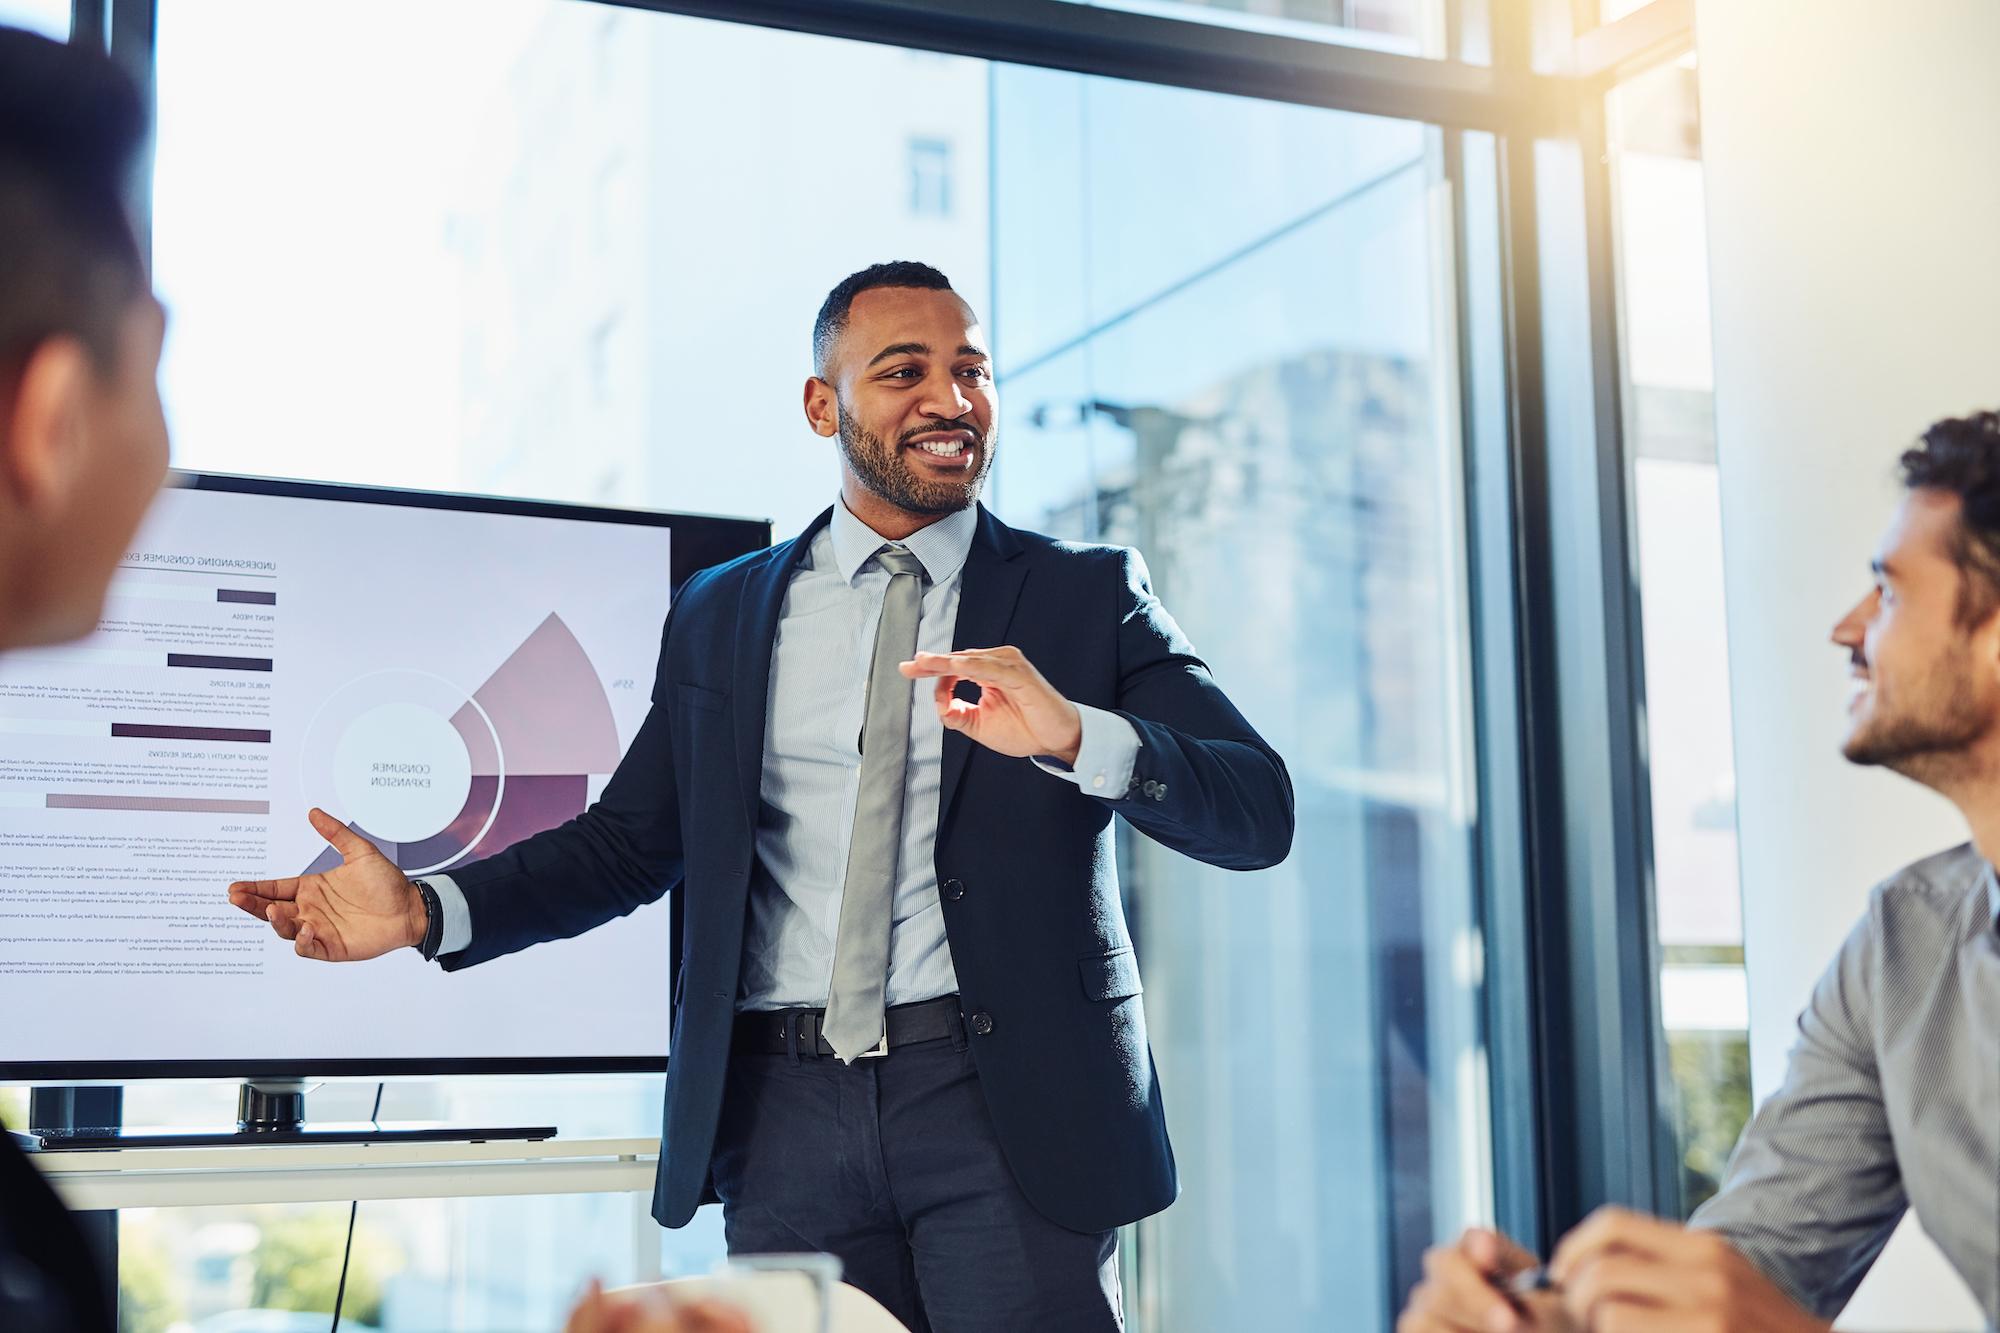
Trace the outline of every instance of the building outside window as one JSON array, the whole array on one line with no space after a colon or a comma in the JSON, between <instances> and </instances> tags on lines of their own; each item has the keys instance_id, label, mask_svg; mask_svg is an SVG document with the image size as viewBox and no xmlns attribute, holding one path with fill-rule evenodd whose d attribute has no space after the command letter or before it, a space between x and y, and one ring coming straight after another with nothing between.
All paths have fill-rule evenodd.
<instances>
[{"instance_id":1,"label":"building outside window","mask_svg":"<svg viewBox=\"0 0 2000 1333\"><path fill-rule=\"evenodd\" d=\"M952 213L952 144L944 139L911 138L909 145L910 213L916 217L949 218Z\"/></svg>"}]
</instances>

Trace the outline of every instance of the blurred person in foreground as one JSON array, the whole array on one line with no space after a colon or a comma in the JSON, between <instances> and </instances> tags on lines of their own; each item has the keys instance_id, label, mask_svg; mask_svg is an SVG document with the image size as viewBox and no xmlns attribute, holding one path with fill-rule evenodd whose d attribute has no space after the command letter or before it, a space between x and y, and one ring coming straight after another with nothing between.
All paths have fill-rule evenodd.
<instances>
[{"instance_id":1,"label":"blurred person in foreground","mask_svg":"<svg viewBox=\"0 0 2000 1333\"><path fill-rule=\"evenodd\" d=\"M1785 1080L1744 1132L1721 1190L1684 1227L1615 1208L1600 1210L1561 1241L1549 1266L1554 1289L1517 1299L1496 1288L1537 1260L1505 1237L1480 1229L1426 1255L1426 1279L1412 1293L1398 1333L1697 1333L1824 1333L1850 1298L1907 1209L1913 1208L1993 1323L2000 1318L2000 946L2000 577L2000 414L1938 421L1900 460L1906 490L1871 563L1873 586L1833 629L1832 640L1849 658L1852 682L1842 754L1852 763L1885 767L1944 795L1965 815L1973 840L1910 865L1873 890L1866 913L1820 980L1803 1014Z\"/></svg>"},{"instance_id":2,"label":"blurred person in foreground","mask_svg":"<svg viewBox=\"0 0 2000 1333\"><path fill-rule=\"evenodd\" d=\"M122 201L148 123L140 96L128 78L103 54L0 26L0 651L65 642L90 632L99 620L108 583L165 474L169 442L156 380L165 324ZM78 1225L12 1138L0 1133L0 1329L10 1333L110 1333L116 1324L109 1288ZM574 1333L750 1333L745 1320L711 1305L688 1306L636 1295L585 1298Z\"/></svg>"},{"instance_id":3,"label":"blurred person in foreground","mask_svg":"<svg viewBox=\"0 0 2000 1333\"><path fill-rule=\"evenodd\" d=\"M155 378L164 325L121 200L147 121L136 89L104 55L0 27L0 651L61 642L89 632L97 622L108 582L166 470L167 439ZM0 1134L0 1327L15 1333L112 1329L109 1294L80 1229L11 1138Z\"/></svg>"}]
</instances>

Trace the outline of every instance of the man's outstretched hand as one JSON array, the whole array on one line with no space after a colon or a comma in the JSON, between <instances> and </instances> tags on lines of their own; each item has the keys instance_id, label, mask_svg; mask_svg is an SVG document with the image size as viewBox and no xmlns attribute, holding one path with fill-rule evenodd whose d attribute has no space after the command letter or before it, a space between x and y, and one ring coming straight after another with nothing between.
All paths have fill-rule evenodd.
<instances>
[{"instance_id":1,"label":"man's outstretched hand","mask_svg":"<svg viewBox=\"0 0 2000 1333\"><path fill-rule=\"evenodd\" d=\"M1077 708L1048 682L1018 648L1008 646L985 649L964 649L948 654L918 652L913 659L900 664L901 675L913 679L935 679L934 702L943 725L998 753L1019 757L1049 755L1074 764L1082 740L1081 718ZM977 704L954 698L954 690L961 679L978 683L982 695Z\"/></svg>"},{"instance_id":2,"label":"man's outstretched hand","mask_svg":"<svg viewBox=\"0 0 2000 1333\"><path fill-rule=\"evenodd\" d=\"M269 922L280 937L292 941L299 956L335 962L366 960L422 941L427 923L420 892L375 846L318 807L308 812L313 828L340 853L344 864L332 870L284 879L235 882L228 887L229 900L240 909Z\"/></svg>"}]
</instances>

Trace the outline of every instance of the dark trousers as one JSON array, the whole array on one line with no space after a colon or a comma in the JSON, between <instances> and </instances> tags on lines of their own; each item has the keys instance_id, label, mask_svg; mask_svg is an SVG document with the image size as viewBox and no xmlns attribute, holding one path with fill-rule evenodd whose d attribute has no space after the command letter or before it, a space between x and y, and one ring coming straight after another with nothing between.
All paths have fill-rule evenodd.
<instances>
[{"instance_id":1,"label":"dark trousers","mask_svg":"<svg viewBox=\"0 0 2000 1333\"><path fill-rule=\"evenodd\" d=\"M724 1204L726 1241L731 1254L824 1251L841 1258L847 1280L879 1301L916 1333L1116 1333L1124 1328L1114 1232L1078 1233L1046 1220L1025 1200L1001 1154L961 1026L952 1038L908 1045L848 1066L833 1058L734 1051L713 1165L714 1184Z\"/></svg>"}]
</instances>

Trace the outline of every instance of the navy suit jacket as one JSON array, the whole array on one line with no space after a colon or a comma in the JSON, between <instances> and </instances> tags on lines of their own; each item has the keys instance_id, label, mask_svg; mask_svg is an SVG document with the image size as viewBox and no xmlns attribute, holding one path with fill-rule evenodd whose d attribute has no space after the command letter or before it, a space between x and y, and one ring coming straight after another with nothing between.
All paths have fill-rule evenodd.
<instances>
[{"instance_id":1,"label":"navy suit jacket","mask_svg":"<svg viewBox=\"0 0 2000 1333\"><path fill-rule=\"evenodd\" d=\"M1143 562L1130 549L1069 543L1011 529L983 509L962 578L956 647L1016 646L1069 700L1120 712L1141 740L1132 786L1108 800L946 731L934 869L964 1013L988 1015L991 1030L970 1039L983 1092L1009 1165L1029 1201L1054 1222L1083 1232L1110 1229L1165 1208L1179 1189L1139 998L1141 982L1116 883L1113 814L1164 845L1222 868L1267 868L1288 854L1294 825L1292 786L1282 761L1230 703L1150 590ZM666 1226L681 1226L711 1194L707 1173L723 1097L752 875L772 652L786 588L830 510L795 539L690 577L667 618L649 715L599 801L580 817L453 873L472 910L472 944L440 962L454 969L589 929L679 887L685 896L685 954L667 1078L662 1156L652 1212Z\"/></svg>"}]
</instances>

